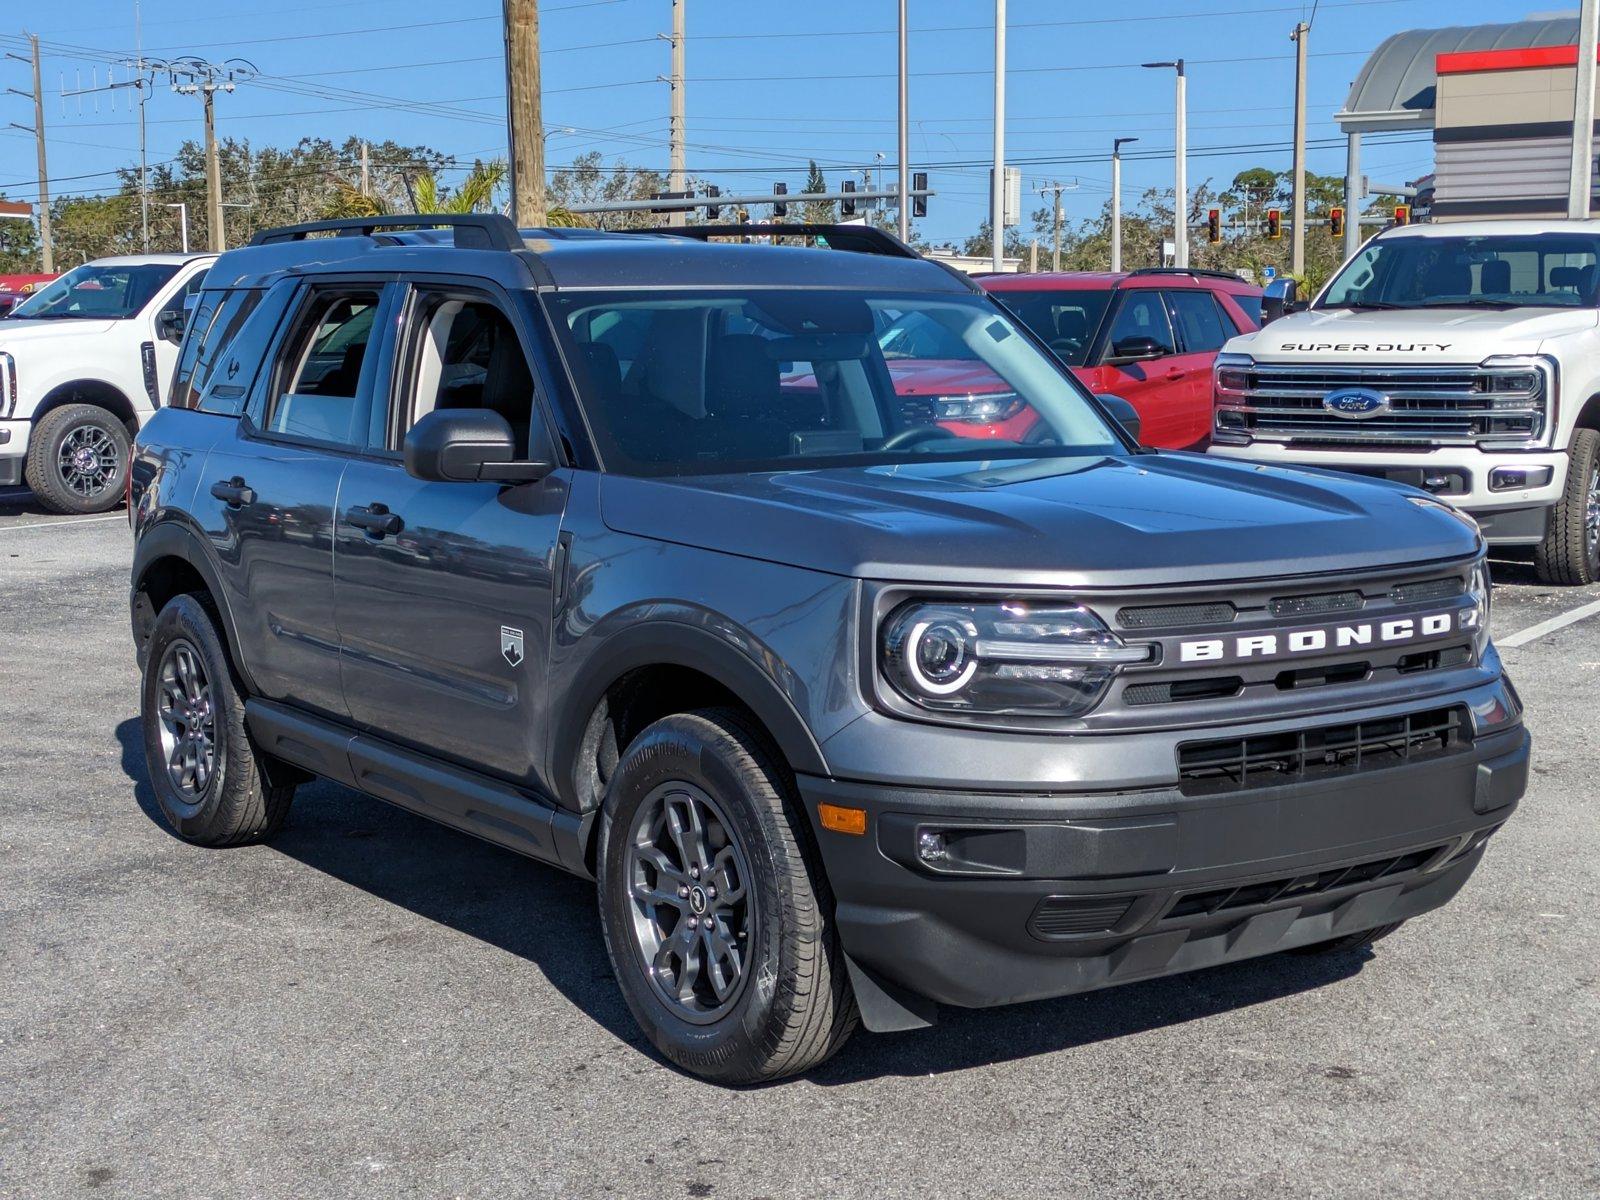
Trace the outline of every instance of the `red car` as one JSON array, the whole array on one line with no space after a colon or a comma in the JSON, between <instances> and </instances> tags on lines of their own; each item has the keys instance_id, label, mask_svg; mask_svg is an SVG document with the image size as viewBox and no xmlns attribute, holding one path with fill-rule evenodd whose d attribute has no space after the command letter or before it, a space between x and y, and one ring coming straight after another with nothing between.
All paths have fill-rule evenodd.
<instances>
[{"instance_id":1,"label":"red car","mask_svg":"<svg viewBox=\"0 0 1600 1200\"><path fill-rule=\"evenodd\" d=\"M1202 448L1208 440L1212 418L1211 372L1214 355L1231 336L1261 327L1262 289L1229 274L1201 270L1153 268L1126 273L1042 273L980 277L979 282L1059 355L1092 392L1120 395L1139 411L1145 445L1170 449ZM907 401L907 419L934 422L960 436L1025 442L1038 423L1034 414L964 346L923 314L912 313L880 330L879 341L899 395Z\"/></svg>"}]
</instances>

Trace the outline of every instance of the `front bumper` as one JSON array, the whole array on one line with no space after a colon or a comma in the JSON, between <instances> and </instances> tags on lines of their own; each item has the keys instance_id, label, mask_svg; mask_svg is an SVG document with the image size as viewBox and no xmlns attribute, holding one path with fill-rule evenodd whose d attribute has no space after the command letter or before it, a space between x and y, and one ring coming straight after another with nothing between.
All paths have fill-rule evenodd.
<instances>
[{"instance_id":1,"label":"front bumper","mask_svg":"<svg viewBox=\"0 0 1600 1200\"><path fill-rule=\"evenodd\" d=\"M1545 511L1560 501L1565 484L1568 458L1564 451L1490 453L1467 447L1446 447L1419 453L1386 452L1366 449L1315 450L1268 441L1234 445L1213 441L1207 452L1218 457L1289 467L1313 467L1389 479L1425 489L1479 518L1487 540L1495 544L1531 544L1543 539ZM1552 479L1541 487L1491 491L1491 473L1495 468L1534 469L1550 467Z\"/></svg>"},{"instance_id":2,"label":"front bumper","mask_svg":"<svg viewBox=\"0 0 1600 1200\"><path fill-rule=\"evenodd\" d=\"M1446 903L1461 887L1481 859L1486 839L1510 816L1526 787L1530 740L1520 723L1481 735L1451 754L1387 768L1202 796L1186 795L1177 786L1148 790L1003 793L915 789L813 777L798 780L832 887L842 944L875 1000L862 1006L869 1029L904 1027L878 996L976 1008L1062 995L1229 962L1314 943L1418 915ZM869 814L865 837L824 830L817 816L820 803L862 808ZM945 860L930 864L919 858L919 837L927 831L947 831Z\"/></svg>"},{"instance_id":3,"label":"front bumper","mask_svg":"<svg viewBox=\"0 0 1600 1200\"><path fill-rule=\"evenodd\" d=\"M24 420L0 420L0 486L17 484L22 481L31 430L31 422Z\"/></svg>"}]
</instances>

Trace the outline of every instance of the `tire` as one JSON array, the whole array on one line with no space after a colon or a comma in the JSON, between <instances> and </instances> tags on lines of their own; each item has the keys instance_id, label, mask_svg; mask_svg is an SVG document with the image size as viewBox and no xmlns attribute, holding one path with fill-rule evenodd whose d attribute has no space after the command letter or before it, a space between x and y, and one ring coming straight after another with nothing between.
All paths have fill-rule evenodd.
<instances>
[{"instance_id":1,"label":"tire","mask_svg":"<svg viewBox=\"0 0 1600 1200\"><path fill-rule=\"evenodd\" d=\"M1580 429L1575 432L1570 451L1567 481L1561 498L1549 515L1546 536L1535 551L1534 562L1537 576L1541 582L1559 585L1586 585L1600 580L1600 431Z\"/></svg>"},{"instance_id":2,"label":"tire","mask_svg":"<svg viewBox=\"0 0 1600 1200\"><path fill-rule=\"evenodd\" d=\"M141 694L141 728L150 782L162 812L178 836L194 844L215 847L231 846L269 838L284 826L294 794L294 784L273 784L268 776L269 759L256 748L245 729L244 708L212 611L200 597L185 594L170 600L156 618L146 651Z\"/></svg>"},{"instance_id":3,"label":"tire","mask_svg":"<svg viewBox=\"0 0 1600 1200\"><path fill-rule=\"evenodd\" d=\"M1346 935L1327 941L1296 948L1290 952L1305 955L1324 955L1350 952L1364 948L1398 930L1406 922L1398 921L1363 931Z\"/></svg>"},{"instance_id":4,"label":"tire","mask_svg":"<svg viewBox=\"0 0 1600 1200\"><path fill-rule=\"evenodd\" d=\"M722 1084L753 1084L803 1072L829 1058L852 1033L859 1018L832 920L832 898L798 806L788 802L788 779L738 713L713 709L667 717L644 729L628 747L606 789L599 844L599 911L609 958L625 1001L647 1038L668 1060L705 1079ZM701 931L683 933L698 914Z\"/></svg>"},{"instance_id":5,"label":"tire","mask_svg":"<svg viewBox=\"0 0 1600 1200\"><path fill-rule=\"evenodd\" d=\"M48 412L35 426L25 465L26 481L43 507L56 513L81 514L105 512L123 502L129 466L131 442L126 428L118 418L103 408L82 403L66 405Z\"/></svg>"}]
</instances>

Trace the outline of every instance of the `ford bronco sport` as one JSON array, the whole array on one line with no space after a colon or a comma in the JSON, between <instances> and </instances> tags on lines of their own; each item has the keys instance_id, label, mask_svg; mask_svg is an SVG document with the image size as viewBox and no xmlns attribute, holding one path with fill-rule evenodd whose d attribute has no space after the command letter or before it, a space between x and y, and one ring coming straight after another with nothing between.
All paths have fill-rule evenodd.
<instances>
[{"instance_id":1,"label":"ford bronco sport","mask_svg":"<svg viewBox=\"0 0 1600 1200\"><path fill-rule=\"evenodd\" d=\"M1490 596L1481 537L1448 506L1405 486L1140 449L1119 423L1127 407L1092 397L1039 341L972 284L873 229L814 229L833 249L718 243L724 228L627 233L517 229L498 215L331 222L271 231L217 261L190 331L189 386L142 431L132 469L132 625L142 669L142 734L154 795L178 836L211 847L268 838L284 824L297 783L320 775L597 882L600 923L618 986L648 1038L671 1061L718 1082L752 1082L805 1070L834 1053L860 1020L875 1031L928 1025L941 1005L982 1006L1062 995L1286 950L1361 946L1456 894L1523 793L1530 743L1488 631ZM905 423L874 330L910 311L937 322L1013 388L1051 433L1024 446Z\"/></svg>"}]
</instances>

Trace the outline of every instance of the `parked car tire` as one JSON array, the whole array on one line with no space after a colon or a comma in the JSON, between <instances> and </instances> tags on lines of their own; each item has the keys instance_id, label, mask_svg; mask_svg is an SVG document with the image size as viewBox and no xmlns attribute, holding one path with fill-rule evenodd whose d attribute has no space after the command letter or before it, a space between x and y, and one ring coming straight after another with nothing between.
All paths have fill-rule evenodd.
<instances>
[{"instance_id":1,"label":"parked car tire","mask_svg":"<svg viewBox=\"0 0 1600 1200\"><path fill-rule=\"evenodd\" d=\"M271 782L268 759L254 744L245 727L244 701L238 690L213 611L196 595L180 595L167 603L156 618L145 655L141 697L141 728L150 782L163 814L179 836L195 844L219 848L272 837L286 822L295 785Z\"/></svg>"},{"instance_id":2,"label":"parked car tire","mask_svg":"<svg viewBox=\"0 0 1600 1200\"><path fill-rule=\"evenodd\" d=\"M106 511L123 502L129 466L131 441L127 429L117 417L103 408L88 404L69 404L48 412L36 425L29 447L25 471L26 481L43 507L57 513L88 514Z\"/></svg>"},{"instance_id":3,"label":"parked car tire","mask_svg":"<svg viewBox=\"0 0 1600 1200\"><path fill-rule=\"evenodd\" d=\"M1535 570L1541 582L1563 585L1586 585L1600 580L1600 432L1588 428L1575 431L1570 453L1567 480L1561 499L1550 513L1545 538L1535 551Z\"/></svg>"},{"instance_id":4,"label":"parked car tire","mask_svg":"<svg viewBox=\"0 0 1600 1200\"><path fill-rule=\"evenodd\" d=\"M627 1005L648 1038L665 1057L694 1074L727 1085L759 1082L807 1071L833 1054L855 1029L857 1011L833 924L831 894L786 775L738 713L712 709L667 717L645 728L630 744L609 781L602 816L598 861L600 914L608 955Z\"/></svg>"},{"instance_id":5,"label":"parked car tire","mask_svg":"<svg viewBox=\"0 0 1600 1200\"><path fill-rule=\"evenodd\" d=\"M1405 922L1401 921L1375 927L1371 929L1346 935L1326 941L1297 948L1290 952L1305 955L1322 955L1342 953L1361 949L1396 932Z\"/></svg>"}]
</instances>

